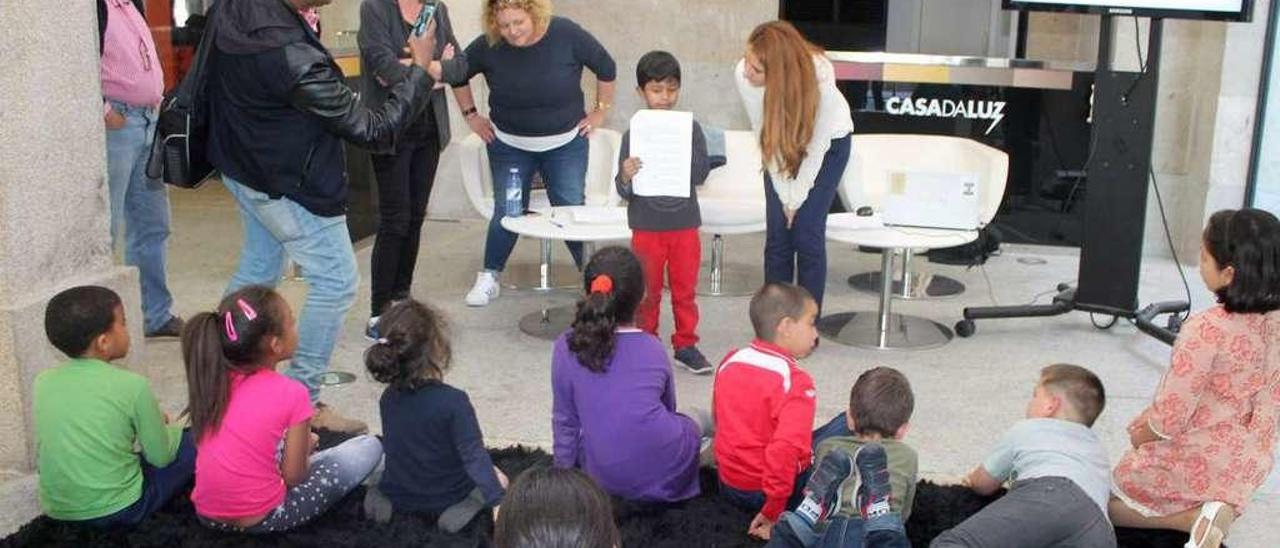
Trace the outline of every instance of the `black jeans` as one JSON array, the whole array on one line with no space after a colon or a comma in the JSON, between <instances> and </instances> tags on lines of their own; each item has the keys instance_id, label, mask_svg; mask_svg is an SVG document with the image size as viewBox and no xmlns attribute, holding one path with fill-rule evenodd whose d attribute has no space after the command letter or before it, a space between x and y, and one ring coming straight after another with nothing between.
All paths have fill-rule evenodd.
<instances>
[{"instance_id":1,"label":"black jeans","mask_svg":"<svg viewBox=\"0 0 1280 548\"><path fill-rule=\"evenodd\" d=\"M379 220L371 261L371 316L379 316L391 301L408 298L420 245L420 234L441 153L433 130L429 137L398 142L396 153L388 155L372 154L372 163L377 182Z\"/></svg>"}]
</instances>

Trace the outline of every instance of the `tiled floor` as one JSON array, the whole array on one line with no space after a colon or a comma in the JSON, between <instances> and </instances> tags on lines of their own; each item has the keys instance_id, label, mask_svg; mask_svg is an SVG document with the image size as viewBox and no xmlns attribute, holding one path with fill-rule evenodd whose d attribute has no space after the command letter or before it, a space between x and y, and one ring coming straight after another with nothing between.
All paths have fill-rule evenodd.
<instances>
[{"instance_id":1,"label":"tiled floor","mask_svg":"<svg viewBox=\"0 0 1280 548\"><path fill-rule=\"evenodd\" d=\"M1121 455L1127 443L1124 426L1148 400L1168 361L1169 347L1143 335L1123 320L1108 332L1093 328L1086 314L1075 313L1061 317L980 322L976 336L930 351L877 353L826 343L802 365L816 378L820 420L843 410L850 385L860 371L879 364L900 368L912 381L918 404L908 439L919 450L922 473L936 477L956 477L980 461L1000 432L1020 418L1040 367L1055 362L1081 363L1097 372L1108 387L1109 404L1097 426L1114 459ZM515 326L520 316L544 305L571 303L572 294L506 293L490 307L470 310L461 302L478 266L484 231L480 221L430 222L425 226L414 296L442 308L452 321L456 361L447 381L469 392L489 444L550 444L549 343L522 335ZM238 218L221 186L210 186L199 191L173 193L174 223L169 277L181 314L188 315L213 306L235 266L239 243ZM926 269L956 277L968 285L968 292L954 299L928 302L895 302L896 309L953 324L965 306L1049 301L1056 283L1074 281L1078 255L1072 250L1008 245L984 270L924 264ZM368 248L358 252L364 282L333 359L333 369L357 373L357 383L326 391L325 400L378 429L377 400L381 387L363 375L360 357L367 344L360 333L368 316ZM702 350L714 359L751 338L746 298L700 298ZM167 408L179 410L186 395L177 342L152 342L139 346L128 362L150 375ZM1231 546L1246 548L1280 547L1280 481L1274 476L1233 530ZM876 297L849 289L843 280L851 273L878 268L878 257L831 245L827 311L875 310ZM0 483L0 504L13 511L0 512L0 534L7 534L37 513L31 476ZM1152 257L1144 264L1141 302L1182 299L1183 290L1172 261ZM676 371L681 406L709 406L711 379ZM726 243L730 262L757 264L762 237L730 237ZM1197 309L1210 302L1194 269L1187 269ZM527 241L518 246L513 262L535 262L537 246ZM305 285L288 281L281 286L295 306L302 304ZM562 247L556 248L557 261L568 261Z\"/></svg>"}]
</instances>

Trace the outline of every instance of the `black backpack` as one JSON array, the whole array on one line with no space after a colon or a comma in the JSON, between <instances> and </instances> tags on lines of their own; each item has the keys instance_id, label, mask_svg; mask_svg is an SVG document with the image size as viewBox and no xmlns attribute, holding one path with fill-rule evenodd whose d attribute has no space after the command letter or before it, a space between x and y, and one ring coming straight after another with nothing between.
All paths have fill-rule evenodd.
<instances>
[{"instance_id":1,"label":"black backpack","mask_svg":"<svg viewBox=\"0 0 1280 548\"><path fill-rule=\"evenodd\" d=\"M971 267L984 264L989 257L997 253L1003 240L1003 236L1000 230L993 225L987 225L979 230L979 237L974 241L964 245L946 248L932 249L928 252L928 258L930 262Z\"/></svg>"},{"instance_id":2,"label":"black backpack","mask_svg":"<svg viewBox=\"0 0 1280 548\"><path fill-rule=\"evenodd\" d=\"M194 189L216 175L216 168L207 160L206 149L208 134L209 113L206 81L207 61L213 47L213 39L219 24L215 13L217 6L216 2L207 15L207 24L197 49L195 59L189 71L182 80L161 102L152 146L146 169L147 176L181 188Z\"/></svg>"}]
</instances>

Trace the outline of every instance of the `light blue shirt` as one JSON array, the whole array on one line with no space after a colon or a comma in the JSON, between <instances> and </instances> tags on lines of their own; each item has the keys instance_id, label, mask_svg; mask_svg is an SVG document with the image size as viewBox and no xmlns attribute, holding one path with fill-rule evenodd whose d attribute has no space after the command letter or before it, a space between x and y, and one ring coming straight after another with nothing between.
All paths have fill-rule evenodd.
<instances>
[{"instance_id":1,"label":"light blue shirt","mask_svg":"<svg viewBox=\"0 0 1280 548\"><path fill-rule=\"evenodd\" d=\"M1008 430L983 464L986 471L997 481L1016 481L1047 477L1063 477L1072 481L1097 503L1105 515L1111 488L1109 458L1096 433L1084 425L1070 421L1048 418L1037 418L1020 421Z\"/></svg>"}]
</instances>

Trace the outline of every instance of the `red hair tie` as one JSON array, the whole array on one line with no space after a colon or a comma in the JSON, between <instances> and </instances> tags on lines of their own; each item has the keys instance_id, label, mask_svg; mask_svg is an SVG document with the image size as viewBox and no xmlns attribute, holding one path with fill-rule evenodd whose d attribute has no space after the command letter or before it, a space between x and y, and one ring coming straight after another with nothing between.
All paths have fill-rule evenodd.
<instances>
[{"instance_id":1,"label":"red hair tie","mask_svg":"<svg viewBox=\"0 0 1280 548\"><path fill-rule=\"evenodd\" d=\"M608 294L613 291L614 286L612 278L606 274L602 274L595 277L592 281L590 287L590 293L599 293Z\"/></svg>"}]
</instances>

